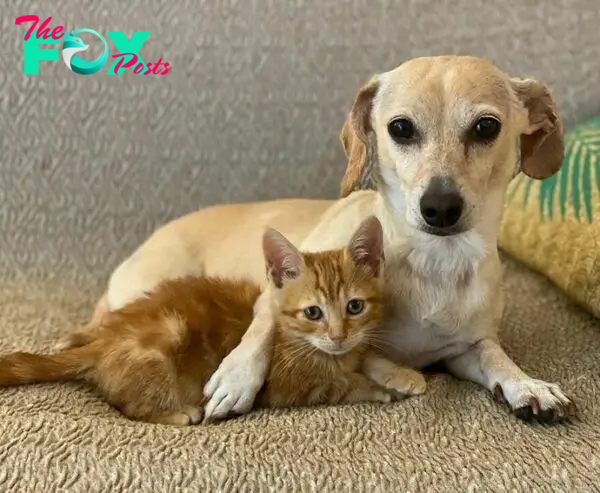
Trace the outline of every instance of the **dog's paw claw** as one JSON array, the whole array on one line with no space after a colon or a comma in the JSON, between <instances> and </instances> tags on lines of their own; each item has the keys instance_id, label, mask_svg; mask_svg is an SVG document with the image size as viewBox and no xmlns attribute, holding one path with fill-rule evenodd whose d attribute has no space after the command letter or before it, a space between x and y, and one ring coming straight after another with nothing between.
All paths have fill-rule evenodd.
<instances>
[{"instance_id":1,"label":"dog's paw claw","mask_svg":"<svg viewBox=\"0 0 600 493\"><path fill-rule=\"evenodd\" d=\"M516 416L524 421L533 422L544 424L560 423L573 417L573 414L570 410L571 406L556 405L556 407L544 410L539 409L539 403L532 402L530 405L519 407L513 411Z\"/></svg>"},{"instance_id":2,"label":"dog's paw claw","mask_svg":"<svg viewBox=\"0 0 600 493\"><path fill-rule=\"evenodd\" d=\"M504 404L508 403L507 402L501 387L498 383L494 386L493 393L495 398L497 402Z\"/></svg>"}]
</instances>

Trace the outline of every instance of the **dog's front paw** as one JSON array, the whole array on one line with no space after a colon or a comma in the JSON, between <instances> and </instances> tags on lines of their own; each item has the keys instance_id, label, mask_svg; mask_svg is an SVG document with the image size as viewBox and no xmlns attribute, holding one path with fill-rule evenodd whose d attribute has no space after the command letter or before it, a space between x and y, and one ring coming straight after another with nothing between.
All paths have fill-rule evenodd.
<instances>
[{"instance_id":1,"label":"dog's front paw","mask_svg":"<svg viewBox=\"0 0 600 493\"><path fill-rule=\"evenodd\" d=\"M575 415L575 404L561 390L558 385L534 379L524 379L522 380L509 380L495 386L494 393L498 399L508 403L515 415L521 419L528 421L535 421L543 423L550 423L559 422Z\"/></svg>"},{"instance_id":2,"label":"dog's front paw","mask_svg":"<svg viewBox=\"0 0 600 493\"><path fill-rule=\"evenodd\" d=\"M204 391L206 405L204 410L206 420L221 419L233 414L241 414L249 412L253 405L255 398L263 384L269 362L268 354L259 347L254 347L253 341L244 341L233 350L221 363L217 370L211 377L205 386Z\"/></svg>"}]
</instances>

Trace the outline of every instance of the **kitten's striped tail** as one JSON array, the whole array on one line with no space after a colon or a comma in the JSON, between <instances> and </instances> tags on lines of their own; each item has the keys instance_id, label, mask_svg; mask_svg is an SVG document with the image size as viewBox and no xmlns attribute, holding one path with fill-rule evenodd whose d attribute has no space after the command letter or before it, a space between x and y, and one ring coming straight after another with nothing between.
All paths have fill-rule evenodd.
<instances>
[{"instance_id":1,"label":"kitten's striped tail","mask_svg":"<svg viewBox=\"0 0 600 493\"><path fill-rule=\"evenodd\" d=\"M98 345L93 342L85 346L69 349L53 354L46 355L21 352L17 352L0 357L0 386L11 386L36 383L74 380L84 376L86 372L95 367L98 355Z\"/></svg>"}]
</instances>

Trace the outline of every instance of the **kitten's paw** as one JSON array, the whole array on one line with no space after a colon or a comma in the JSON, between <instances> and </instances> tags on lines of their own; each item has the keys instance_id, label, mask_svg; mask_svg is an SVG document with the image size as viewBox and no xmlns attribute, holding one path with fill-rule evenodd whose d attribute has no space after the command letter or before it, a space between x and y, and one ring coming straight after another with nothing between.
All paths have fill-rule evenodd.
<instances>
[{"instance_id":1,"label":"kitten's paw","mask_svg":"<svg viewBox=\"0 0 600 493\"><path fill-rule=\"evenodd\" d=\"M203 420L204 412L201 407L186 406L182 410L161 416L155 419L156 423L175 426L186 426L199 424Z\"/></svg>"},{"instance_id":2,"label":"kitten's paw","mask_svg":"<svg viewBox=\"0 0 600 493\"><path fill-rule=\"evenodd\" d=\"M80 331L76 331L69 333L65 334L59 337L58 341L55 342L52 347L54 351L58 352L69 349L86 345L90 342L91 338L87 333Z\"/></svg>"},{"instance_id":3,"label":"kitten's paw","mask_svg":"<svg viewBox=\"0 0 600 493\"><path fill-rule=\"evenodd\" d=\"M204 409L199 406L186 406L182 411L182 413L188 416L189 424L194 425L201 423L204 417Z\"/></svg>"},{"instance_id":4,"label":"kitten's paw","mask_svg":"<svg viewBox=\"0 0 600 493\"><path fill-rule=\"evenodd\" d=\"M76 347L72 342L70 336L69 338L69 334L60 337L57 341L52 344L51 348L53 352L59 352Z\"/></svg>"},{"instance_id":5,"label":"kitten's paw","mask_svg":"<svg viewBox=\"0 0 600 493\"><path fill-rule=\"evenodd\" d=\"M390 403L392 400L392 395L389 393L385 391L381 390L374 390L371 397L370 401L373 402Z\"/></svg>"},{"instance_id":6,"label":"kitten's paw","mask_svg":"<svg viewBox=\"0 0 600 493\"><path fill-rule=\"evenodd\" d=\"M427 386L426 380L423 374L415 370L408 368L402 368L398 367L386 380L385 387L404 397L421 395L425 393Z\"/></svg>"},{"instance_id":7,"label":"kitten's paw","mask_svg":"<svg viewBox=\"0 0 600 493\"><path fill-rule=\"evenodd\" d=\"M527 421L536 421L546 423L562 421L574 415L576 411L574 404L561 390L558 385L534 379L525 379L523 380L510 380L496 385L494 393L498 399L507 402L516 416Z\"/></svg>"},{"instance_id":8,"label":"kitten's paw","mask_svg":"<svg viewBox=\"0 0 600 493\"><path fill-rule=\"evenodd\" d=\"M263 385L269 362L268 353L251 341L245 341L233 350L221 363L218 369L211 377L205 386L204 391L206 402L204 410L206 420L227 418L230 414L244 414L251 410L256 396Z\"/></svg>"},{"instance_id":9,"label":"kitten's paw","mask_svg":"<svg viewBox=\"0 0 600 493\"><path fill-rule=\"evenodd\" d=\"M82 347L92 342L97 334L98 329L94 326L89 325L84 327L62 335L53 346L53 350L57 352L77 347Z\"/></svg>"},{"instance_id":10,"label":"kitten's paw","mask_svg":"<svg viewBox=\"0 0 600 493\"><path fill-rule=\"evenodd\" d=\"M355 377L351 383L352 385L350 392L342 399L342 403L354 403L375 402L388 403L393 400L392 394L378 385L368 380L361 375Z\"/></svg>"}]
</instances>

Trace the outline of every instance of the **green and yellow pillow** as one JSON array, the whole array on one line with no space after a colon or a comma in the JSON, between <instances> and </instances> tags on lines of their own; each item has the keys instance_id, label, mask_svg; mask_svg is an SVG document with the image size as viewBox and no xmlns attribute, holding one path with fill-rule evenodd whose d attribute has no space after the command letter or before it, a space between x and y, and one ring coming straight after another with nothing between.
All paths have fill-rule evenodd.
<instances>
[{"instance_id":1,"label":"green and yellow pillow","mask_svg":"<svg viewBox=\"0 0 600 493\"><path fill-rule=\"evenodd\" d=\"M565 137L566 150L562 168L556 175L541 181L531 179L522 174L513 181L509 188L506 207L500 234L500 245L505 251L547 276L570 296L600 317L600 115L576 128Z\"/></svg>"}]
</instances>

